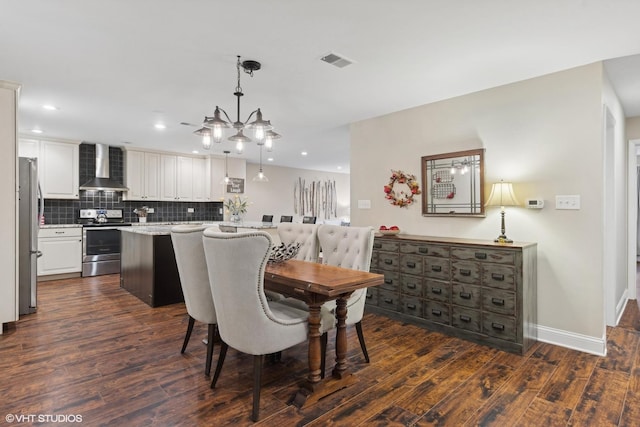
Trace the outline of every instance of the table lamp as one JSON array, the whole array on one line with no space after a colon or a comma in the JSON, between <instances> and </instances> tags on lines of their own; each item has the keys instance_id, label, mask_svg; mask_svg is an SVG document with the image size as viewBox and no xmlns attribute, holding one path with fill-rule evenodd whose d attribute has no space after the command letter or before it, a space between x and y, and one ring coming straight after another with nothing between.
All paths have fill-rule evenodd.
<instances>
[{"instance_id":1,"label":"table lamp","mask_svg":"<svg viewBox=\"0 0 640 427\"><path fill-rule=\"evenodd\" d=\"M492 184L491 193L485 206L501 206L501 234L493 242L507 243L511 243L514 241L506 237L505 230L505 206L518 206L519 203L514 193L511 182L503 182L502 180L498 183Z\"/></svg>"}]
</instances>

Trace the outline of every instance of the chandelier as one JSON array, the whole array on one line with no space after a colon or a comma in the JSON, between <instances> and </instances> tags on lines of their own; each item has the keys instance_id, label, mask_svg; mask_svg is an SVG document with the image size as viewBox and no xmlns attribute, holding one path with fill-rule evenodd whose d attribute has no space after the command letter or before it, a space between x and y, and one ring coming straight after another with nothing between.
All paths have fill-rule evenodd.
<instances>
[{"instance_id":1,"label":"chandelier","mask_svg":"<svg viewBox=\"0 0 640 427\"><path fill-rule=\"evenodd\" d=\"M264 120L260 108L253 110L244 122L240 121L240 101L243 94L240 80L241 78L241 70L253 77L253 73L261 68L260 62L252 60L241 61L238 54L236 63L237 73L237 85L235 89L234 95L237 99L237 114L235 123L232 121L226 111L217 105L213 116L205 116L202 128L193 133L202 137L202 144L205 149L210 149L212 142L218 143L222 142L224 130L222 129L233 127L236 133L227 139L236 144L236 153L242 154L245 144L252 142L252 139L243 134L245 129L250 129L254 131L254 137L257 144L261 147L262 152L262 145L270 152L273 146L273 140L280 138L282 136L273 131L273 127L269 120ZM221 116L221 112L227 118L226 122ZM255 114L255 120L251 122L250 121Z\"/></svg>"}]
</instances>

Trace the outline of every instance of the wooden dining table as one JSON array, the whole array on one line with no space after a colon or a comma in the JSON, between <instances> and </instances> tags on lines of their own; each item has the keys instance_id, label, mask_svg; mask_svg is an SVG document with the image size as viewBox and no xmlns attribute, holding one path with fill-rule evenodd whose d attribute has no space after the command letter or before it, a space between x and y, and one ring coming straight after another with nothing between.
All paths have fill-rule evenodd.
<instances>
[{"instance_id":1,"label":"wooden dining table","mask_svg":"<svg viewBox=\"0 0 640 427\"><path fill-rule=\"evenodd\" d=\"M308 305L309 311L308 323L309 333L308 346L309 344L308 356L309 372L306 380L291 402L298 407L307 406L323 397L348 386L356 380L348 370L346 359L347 347L346 324L348 298L355 290L383 284L384 275L299 260L289 260L281 263L268 263L265 272L265 288L303 301ZM329 300L336 300L335 314L337 319L335 348L336 354L336 363L332 373L332 377L324 381L321 380L321 335L320 330L322 305Z\"/></svg>"}]
</instances>

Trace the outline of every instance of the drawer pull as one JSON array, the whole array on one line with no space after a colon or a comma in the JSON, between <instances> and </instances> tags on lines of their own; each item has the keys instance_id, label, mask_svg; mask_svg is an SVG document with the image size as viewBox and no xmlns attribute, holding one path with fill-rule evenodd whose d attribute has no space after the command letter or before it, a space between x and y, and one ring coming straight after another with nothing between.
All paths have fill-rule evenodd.
<instances>
[{"instance_id":1,"label":"drawer pull","mask_svg":"<svg viewBox=\"0 0 640 427\"><path fill-rule=\"evenodd\" d=\"M414 304L407 304L407 308L411 310L415 310L416 309L416 305Z\"/></svg>"},{"instance_id":2,"label":"drawer pull","mask_svg":"<svg viewBox=\"0 0 640 427\"><path fill-rule=\"evenodd\" d=\"M384 263L388 265L392 265L393 264L393 260L391 259L386 259L385 258Z\"/></svg>"},{"instance_id":3,"label":"drawer pull","mask_svg":"<svg viewBox=\"0 0 640 427\"><path fill-rule=\"evenodd\" d=\"M499 323L492 322L492 328L496 330L503 331L504 331L505 327L503 324L499 324Z\"/></svg>"},{"instance_id":4,"label":"drawer pull","mask_svg":"<svg viewBox=\"0 0 640 427\"><path fill-rule=\"evenodd\" d=\"M440 288L432 288L432 293L437 294L442 294L442 289Z\"/></svg>"},{"instance_id":5,"label":"drawer pull","mask_svg":"<svg viewBox=\"0 0 640 427\"><path fill-rule=\"evenodd\" d=\"M378 243L374 243L373 247L374 249L378 249L382 248L382 244Z\"/></svg>"},{"instance_id":6,"label":"drawer pull","mask_svg":"<svg viewBox=\"0 0 640 427\"><path fill-rule=\"evenodd\" d=\"M460 294L459 294L462 299L471 299L471 293L469 292L460 292Z\"/></svg>"},{"instance_id":7,"label":"drawer pull","mask_svg":"<svg viewBox=\"0 0 640 427\"><path fill-rule=\"evenodd\" d=\"M461 321L468 323L471 322L471 318L469 316L465 315L460 315L459 317Z\"/></svg>"},{"instance_id":8,"label":"drawer pull","mask_svg":"<svg viewBox=\"0 0 640 427\"><path fill-rule=\"evenodd\" d=\"M366 297L366 299L372 299L373 297L373 295L371 294L367 294Z\"/></svg>"},{"instance_id":9,"label":"drawer pull","mask_svg":"<svg viewBox=\"0 0 640 427\"><path fill-rule=\"evenodd\" d=\"M424 254L428 253L428 248L426 247L419 247L418 250L418 252Z\"/></svg>"},{"instance_id":10,"label":"drawer pull","mask_svg":"<svg viewBox=\"0 0 640 427\"><path fill-rule=\"evenodd\" d=\"M469 276L471 275L471 271L467 269L460 269L460 274L463 276Z\"/></svg>"},{"instance_id":11,"label":"drawer pull","mask_svg":"<svg viewBox=\"0 0 640 427\"><path fill-rule=\"evenodd\" d=\"M408 268L414 268L416 267L416 263L414 262L407 262L406 265Z\"/></svg>"},{"instance_id":12,"label":"drawer pull","mask_svg":"<svg viewBox=\"0 0 640 427\"><path fill-rule=\"evenodd\" d=\"M433 309L432 308L431 313L436 316L441 316L442 314L441 310Z\"/></svg>"},{"instance_id":13,"label":"drawer pull","mask_svg":"<svg viewBox=\"0 0 640 427\"><path fill-rule=\"evenodd\" d=\"M474 254L476 259L485 259L487 258L487 254L485 253L479 253L477 252Z\"/></svg>"},{"instance_id":14,"label":"drawer pull","mask_svg":"<svg viewBox=\"0 0 640 427\"><path fill-rule=\"evenodd\" d=\"M504 306L505 301L503 300L505 299L496 298L492 298L492 300L491 300L493 304L501 306Z\"/></svg>"},{"instance_id":15,"label":"drawer pull","mask_svg":"<svg viewBox=\"0 0 640 427\"><path fill-rule=\"evenodd\" d=\"M392 304L393 303L393 299L386 298L385 297L384 302L388 304Z\"/></svg>"},{"instance_id":16,"label":"drawer pull","mask_svg":"<svg viewBox=\"0 0 640 427\"><path fill-rule=\"evenodd\" d=\"M504 274L492 273L491 276L493 280L500 281L504 281Z\"/></svg>"},{"instance_id":17,"label":"drawer pull","mask_svg":"<svg viewBox=\"0 0 640 427\"><path fill-rule=\"evenodd\" d=\"M391 284L393 283L393 279L384 279L384 283L387 284Z\"/></svg>"},{"instance_id":18,"label":"drawer pull","mask_svg":"<svg viewBox=\"0 0 640 427\"><path fill-rule=\"evenodd\" d=\"M438 265L433 265L431 268L432 271L436 272L440 272L442 271L442 267Z\"/></svg>"},{"instance_id":19,"label":"drawer pull","mask_svg":"<svg viewBox=\"0 0 640 427\"><path fill-rule=\"evenodd\" d=\"M410 289L416 289L417 287L417 285L413 283L409 283L408 285L407 283L407 288Z\"/></svg>"}]
</instances>

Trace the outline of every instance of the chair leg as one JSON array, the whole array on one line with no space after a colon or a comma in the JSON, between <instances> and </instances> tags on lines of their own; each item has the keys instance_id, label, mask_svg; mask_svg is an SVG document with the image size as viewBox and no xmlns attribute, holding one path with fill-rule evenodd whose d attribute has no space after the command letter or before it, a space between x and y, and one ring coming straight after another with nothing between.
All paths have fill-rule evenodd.
<instances>
[{"instance_id":1,"label":"chair leg","mask_svg":"<svg viewBox=\"0 0 640 427\"><path fill-rule=\"evenodd\" d=\"M206 364L205 373L208 377L210 375L214 345L215 339L214 339L217 333L217 324L209 324L208 327L207 351L207 357Z\"/></svg>"},{"instance_id":2,"label":"chair leg","mask_svg":"<svg viewBox=\"0 0 640 427\"><path fill-rule=\"evenodd\" d=\"M190 316L189 317L189 321L188 326L183 344L181 351L182 355L185 351L191 335L194 326L195 320L195 319Z\"/></svg>"},{"instance_id":3,"label":"chair leg","mask_svg":"<svg viewBox=\"0 0 640 427\"><path fill-rule=\"evenodd\" d=\"M221 347L219 356L216 368L214 375L214 377L211 383L211 388L215 388L218 379L225 359L228 348L228 345L223 341L221 341Z\"/></svg>"},{"instance_id":4,"label":"chair leg","mask_svg":"<svg viewBox=\"0 0 640 427\"><path fill-rule=\"evenodd\" d=\"M358 337L361 348L367 364L368 363L371 362L370 361L365 342L363 333L362 328L361 322L358 322L355 324Z\"/></svg>"},{"instance_id":5,"label":"chair leg","mask_svg":"<svg viewBox=\"0 0 640 427\"><path fill-rule=\"evenodd\" d=\"M252 421L257 422L259 418L260 396L261 386L262 368L264 360L264 355L254 355L254 373L253 400Z\"/></svg>"},{"instance_id":6,"label":"chair leg","mask_svg":"<svg viewBox=\"0 0 640 427\"><path fill-rule=\"evenodd\" d=\"M325 376L326 358L326 352L328 340L328 334L329 333L325 332L321 335L321 364L320 371L321 369L320 375L323 380Z\"/></svg>"}]
</instances>

